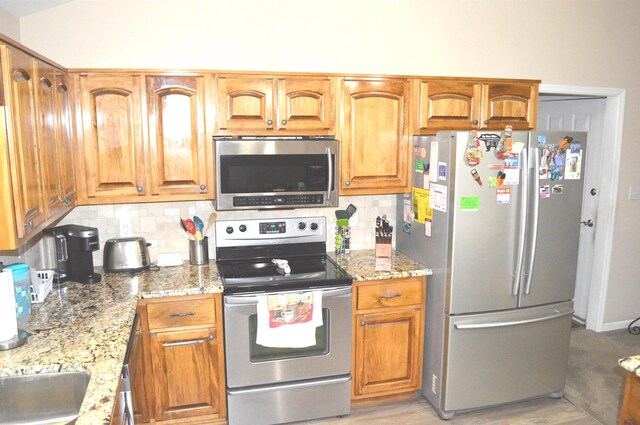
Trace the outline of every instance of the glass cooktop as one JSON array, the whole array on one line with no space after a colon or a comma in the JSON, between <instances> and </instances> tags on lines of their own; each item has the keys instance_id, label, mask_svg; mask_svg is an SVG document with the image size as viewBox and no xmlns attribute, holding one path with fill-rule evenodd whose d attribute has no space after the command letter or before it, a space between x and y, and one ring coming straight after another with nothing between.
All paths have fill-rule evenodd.
<instances>
[{"instance_id":1,"label":"glass cooktop","mask_svg":"<svg viewBox=\"0 0 640 425\"><path fill-rule=\"evenodd\" d=\"M310 289L318 287L351 285L351 277L330 259L324 255L312 255L297 257L281 257L277 259L286 260L290 269L288 273L284 268L280 268L269 259L243 260L218 262L217 266L223 282L225 294L244 292L269 292L287 290Z\"/></svg>"}]
</instances>

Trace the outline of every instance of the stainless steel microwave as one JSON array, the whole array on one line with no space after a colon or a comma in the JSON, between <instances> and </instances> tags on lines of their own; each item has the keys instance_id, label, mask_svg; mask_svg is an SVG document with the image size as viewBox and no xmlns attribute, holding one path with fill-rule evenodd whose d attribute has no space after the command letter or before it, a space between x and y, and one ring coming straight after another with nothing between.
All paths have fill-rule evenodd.
<instances>
[{"instance_id":1,"label":"stainless steel microwave","mask_svg":"<svg viewBox=\"0 0 640 425\"><path fill-rule=\"evenodd\" d=\"M217 183L216 210L263 209L322 207L334 207L338 205L337 177L339 141L328 138L219 138L215 138Z\"/></svg>"}]
</instances>

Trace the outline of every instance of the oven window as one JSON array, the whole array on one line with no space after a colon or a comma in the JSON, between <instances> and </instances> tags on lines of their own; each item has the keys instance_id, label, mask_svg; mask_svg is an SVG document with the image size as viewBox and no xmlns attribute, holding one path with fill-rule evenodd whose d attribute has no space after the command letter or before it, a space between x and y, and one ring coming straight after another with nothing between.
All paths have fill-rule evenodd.
<instances>
[{"instance_id":1,"label":"oven window","mask_svg":"<svg viewBox=\"0 0 640 425\"><path fill-rule=\"evenodd\" d=\"M326 155L312 154L295 154L293 155L224 155L220 157L220 168L221 192L233 194L248 193L295 192L326 191L328 182L328 163ZM333 168L335 171L335 155L331 155ZM332 182L332 191L336 182Z\"/></svg>"},{"instance_id":2,"label":"oven window","mask_svg":"<svg viewBox=\"0 0 640 425\"><path fill-rule=\"evenodd\" d=\"M330 327L330 316L328 308L322 308L323 325L316 328L316 345L303 348L280 348L266 347L256 344L257 330L257 314L252 314L249 319L250 362L254 363L311 356L325 355L329 353Z\"/></svg>"}]
</instances>

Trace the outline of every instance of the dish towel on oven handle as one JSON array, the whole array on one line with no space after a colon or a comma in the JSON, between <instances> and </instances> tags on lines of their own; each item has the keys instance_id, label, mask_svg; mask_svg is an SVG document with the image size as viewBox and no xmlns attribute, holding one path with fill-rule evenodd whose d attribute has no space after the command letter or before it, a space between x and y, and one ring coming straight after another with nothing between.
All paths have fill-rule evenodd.
<instances>
[{"instance_id":1,"label":"dish towel on oven handle","mask_svg":"<svg viewBox=\"0 0 640 425\"><path fill-rule=\"evenodd\" d=\"M257 330L256 343L265 347L284 348L302 348L316 345L316 328L323 325L322 312L322 291L305 291L307 292L266 295L259 296L257 310Z\"/></svg>"}]
</instances>

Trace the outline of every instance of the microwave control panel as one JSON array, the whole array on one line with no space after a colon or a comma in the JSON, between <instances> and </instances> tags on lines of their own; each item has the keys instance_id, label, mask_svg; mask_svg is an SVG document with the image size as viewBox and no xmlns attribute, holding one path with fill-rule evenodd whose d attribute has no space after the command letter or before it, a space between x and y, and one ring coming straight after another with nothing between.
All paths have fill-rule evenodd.
<instances>
[{"instance_id":1,"label":"microwave control panel","mask_svg":"<svg viewBox=\"0 0 640 425\"><path fill-rule=\"evenodd\" d=\"M301 205L322 205L324 202L324 198L322 194L310 194L306 195L282 195L260 196L233 196L233 207L262 207L288 205L294 206Z\"/></svg>"}]
</instances>

